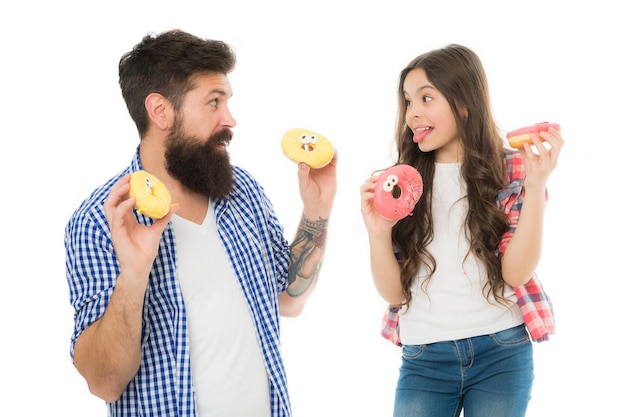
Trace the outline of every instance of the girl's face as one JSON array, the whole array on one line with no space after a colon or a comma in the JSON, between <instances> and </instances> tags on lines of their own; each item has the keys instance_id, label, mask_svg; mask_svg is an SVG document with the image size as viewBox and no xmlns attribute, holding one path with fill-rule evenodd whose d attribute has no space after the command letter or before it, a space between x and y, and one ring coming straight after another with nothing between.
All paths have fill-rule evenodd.
<instances>
[{"instance_id":1,"label":"girl's face","mask_svg":"<svg viewBox=\"0 0 626 417\"><path fill-rule=\"evenodd\" d=\"M405 122L414 134L414 141L422 152L435 151L435 161L442 163L460 162L462 158L461 143L452 109L442 93L430 83L423 69L418 68L409 72L405 78L403 87L406 106Z\"/></svg>"}]
</instances>

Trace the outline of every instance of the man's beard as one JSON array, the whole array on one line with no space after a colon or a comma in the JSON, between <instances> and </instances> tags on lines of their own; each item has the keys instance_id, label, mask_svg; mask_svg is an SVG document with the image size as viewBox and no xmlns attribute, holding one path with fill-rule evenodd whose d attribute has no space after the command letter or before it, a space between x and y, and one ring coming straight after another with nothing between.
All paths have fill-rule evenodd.
<instances>
[{"instance_id":1,"label":"man's beard","mask_svg":"<svg viewBox=\"0 0 626 417\"><path fill-rule=\"evenodd\" d=\"M166 168L169 174L188 189L213 199L226 198L233 189L233 173L228 153L218 148L221 144L228 145L232 137L232 131L227 128L212 136L207 141L201 141L194 137L186 135L183 131L181 121L177 120L167 138L165 155L166 163Z\"/></svg>"}]
</instances>

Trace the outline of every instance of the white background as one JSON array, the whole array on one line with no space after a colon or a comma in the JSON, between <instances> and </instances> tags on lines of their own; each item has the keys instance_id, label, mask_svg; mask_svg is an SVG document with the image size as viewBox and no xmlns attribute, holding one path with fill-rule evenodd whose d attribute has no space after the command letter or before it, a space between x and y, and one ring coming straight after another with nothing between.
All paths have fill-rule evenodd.
<instances>
[{"instance_id":1,"label":"white background","mask_svg":"<svg viewBox=\"0 0 626 417\"><path fill-rule=\"evenodd\" d=\"M622 403L624 364L622 348L624 271L623 179L625 90L624 23L615 1L549 1L499 2L477 1L285 1L171 1L83 2L41 1L5 3L0 12L0 122L1 129L2 232L0 310L3 353L0 359L2 415L105 416L104 402L92 396L71 363L68 350L73 317L64 272L63 230L68 217L88 192L128 164L139 140L116 83L118 59L147 33L180 28L200 36L225 40L236 49L239 64L230 78L235 92L230 106L238 123L230 150L233 161L249 170L264 184L290 237L295 230L301 209L296 183L296 166L282 155L279 142L285 130L303 126L327 135L339 153L339 187L321 280L302 317L283 321L283 344L295 417L322 416L390 416L400 351L378 335L384 304L373 287L369 271L366 235L359 212L359 187L372 171L390 164L396 108L396 84L399 71L417 54L455 42L474 48L483 61L490 84L494 114L503 132L543 120L561 123L566 144L549 183L551 199L546 216L544 255L538 272L556 307L557 333L549 343L535 344L537 374L528 416L615 415Z\"/></svg>"}]
</instances>

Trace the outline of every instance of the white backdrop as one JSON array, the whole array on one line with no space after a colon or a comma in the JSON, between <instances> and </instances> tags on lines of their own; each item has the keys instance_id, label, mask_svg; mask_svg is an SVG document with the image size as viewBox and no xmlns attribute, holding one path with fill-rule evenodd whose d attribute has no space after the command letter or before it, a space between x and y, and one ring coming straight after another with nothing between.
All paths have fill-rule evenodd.
<instances>
[{"instance_id":1,"label":"white backdrop","mask_svg":"<svg viewBox=\"0 0 626 417\"><path fill-rule=\"evenodd\" d=\"M251 171L265 186L290 237L300 216L295 166L280 153L282 133L292 127L307 127L327 135L339 151L339 189L331 224L326 261L318 287L301 317L283 321L283 344L295 417L352 415L390 416L400 351L378 335L384 304L373 287L368 268L366 235L359 212L359 187L372 171L390 163L396 107L395 92L398 73L415 55L453 42L467 45L481 56L490 82L494 113L503 132L543 120L561 123L566 144L558 167L549 181L551 200L546 217L544 256L538 272L556 307L558 333L547 343L536 345L536 381L528 416L615 415L621 400L625 367L617 340L623 319L624 255L620 164L624 154L624 42L626 32L614 1L526 1L515 7L488 1L325 1L171 1L83 2L38 0L5 6L0 14L1 80L0 120L2 128L1 179L4 190L0 212L3 223L2 286L0 297L3 354L0 361L4 389L0 391L3 415L105 416L104 402L92 396L71 363L68 350L72 318L64 272L63 228L72 211L93 188L127 165L139 140L116 83L118 58L149 32L180 28L201 36L225 40L235 47L239 62L231 78L235 94L230 106L238 123L230 150L233 161Z\"/></svg>"}]
</instances>

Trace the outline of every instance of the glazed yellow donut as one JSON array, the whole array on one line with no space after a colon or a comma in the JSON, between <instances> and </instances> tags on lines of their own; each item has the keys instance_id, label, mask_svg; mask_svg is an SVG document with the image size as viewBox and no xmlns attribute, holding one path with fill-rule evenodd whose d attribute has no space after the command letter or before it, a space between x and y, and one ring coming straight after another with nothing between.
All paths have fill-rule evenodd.
<instances>
[{"instance_id":1,"label":"glazed yellow donut","mask_svg":"<svg viewBox=\"0 0 626 417\"><path fill-rule=\"evenodd\" d=\"M314 168L320 168L325 166L331 162L335 152L334 146L326 137L316 132L307 129L299 128L294 128L286 132L282 139L281 145L283 153L291 160L297 163L303 162Z\"/></svg>"},{"instance_id":2,"label":"glazed yellow donut","mask_svg":"<svg viewBox=\"0 0 626 417\"><path fill-rule=\"evenodd\" d=\"M130 196L135 198L135 208L138 213L144 214L155 219L159 219L165 216L170 210L172 201L171 196L164 184L156 176L142 170L131 173L130 184Z\"/></svg>"}]
</instances>

